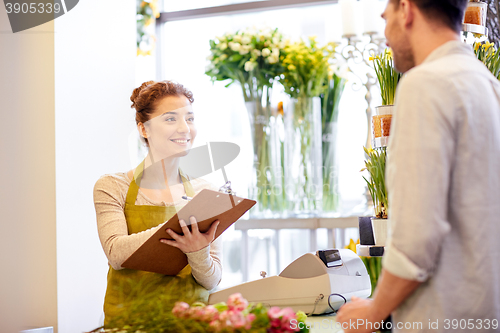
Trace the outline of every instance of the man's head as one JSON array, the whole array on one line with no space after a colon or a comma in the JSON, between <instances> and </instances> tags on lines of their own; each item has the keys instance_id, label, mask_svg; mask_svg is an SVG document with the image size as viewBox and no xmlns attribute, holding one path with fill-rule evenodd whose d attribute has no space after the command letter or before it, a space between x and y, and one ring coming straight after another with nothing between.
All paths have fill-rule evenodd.
<instances>
[{"instance_id":1,"label":"man's head","mask_svg":"<svg viewBox=\"0 0 500 333\"><path fill-rule=\"evenodd\" d=\"M389 45L393 50L396 68L401 72L405 72L415 66L415 51L409 41L414 33L420 34L429 32L434 34L447 33L453 33L457 34L461 30L461 26L463 19L463 13L469 0L389 0L387 7L382 15L386 22L386 27L385 34Z\"/></svg>"}]
</instances>

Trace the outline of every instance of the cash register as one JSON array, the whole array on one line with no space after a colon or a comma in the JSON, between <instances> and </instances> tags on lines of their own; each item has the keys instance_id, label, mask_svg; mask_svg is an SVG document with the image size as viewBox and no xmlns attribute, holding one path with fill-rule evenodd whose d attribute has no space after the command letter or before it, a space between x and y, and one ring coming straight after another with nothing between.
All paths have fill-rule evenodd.
<instances>
[{"instance_id":1,"label":"cash register","mask_svg":"<svg viewBox=\"0 0 500 333\"><path fill-rule=\"evenodd\" d=\"M209 304L213 304L226 301L231 294L239 293L250 302L263 304L267 306L290 307L295 311L302 311L309 315L318 315L336 312L339 308L353 297L367 298L371 293L371 286L370 279L365 266L361 260L353 251L346 249L330 249L305 254L291 263L277 276L266 277L212 293L209 298Z\"/></svg>"}]
</instances>

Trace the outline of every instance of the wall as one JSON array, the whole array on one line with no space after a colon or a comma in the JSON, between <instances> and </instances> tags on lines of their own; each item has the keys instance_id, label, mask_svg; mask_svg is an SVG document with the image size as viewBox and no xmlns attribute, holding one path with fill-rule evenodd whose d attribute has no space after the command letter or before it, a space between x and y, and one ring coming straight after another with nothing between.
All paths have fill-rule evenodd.
<instances>
[{"instance_id":1,"label":"wall","mask_svg":"<svg viewBox=\"0 0 500 333\"><path fill-rule=\"evenodd\" d=\"M24 329L48 326L57 326L56 223L54 100L54 27L53 22L42 25L24 32L12 33L6 12L3 5L0 8L0 111L2 123L0 133L0 169L2 182L0 186L0 271L0 332L12 333Z\"/></svg>"},{"instance_id":2,"label":"wall","mask_svg":"<svg viewBox=\"0 0 500 333\"><path fill-rule=\"evenodd\" d=\"M130 170L128 146L128 135L135 128L129 98L134 87L135 67L135 1L111 0L107 1L81 0L75 8L55 21L55 27L56 151L57 245L58 312L60 333L80 332L98 327L103 321L102 307L108 266L98 238L92 193L94 184L102 174Z\"/></svg>"}]
</instances>

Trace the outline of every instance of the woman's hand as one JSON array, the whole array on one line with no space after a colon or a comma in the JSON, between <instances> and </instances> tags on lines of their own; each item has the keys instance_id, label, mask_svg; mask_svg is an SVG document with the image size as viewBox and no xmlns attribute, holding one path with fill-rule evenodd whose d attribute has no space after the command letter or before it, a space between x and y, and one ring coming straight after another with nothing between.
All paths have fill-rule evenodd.
<instances>
[{"instance_id":1,"label":"woman's hand","mask_svg":"<svg viewBox=\"0 0 500 333\"><path fill-rule=\"evenodd\" d=\"M179 248L183 253L195 252L207 246L214 240L217 227L220 223L219 220L214 221L208 231L204 233L200 233L197 223L196 218L193 216L190 217L191 227L191 232L183 219L179 220L180 225L184 234L185 235L180 235L170 229L165 230L174 240L160 239L160 242L169 245Z\"/></svg>"}]
</instances>

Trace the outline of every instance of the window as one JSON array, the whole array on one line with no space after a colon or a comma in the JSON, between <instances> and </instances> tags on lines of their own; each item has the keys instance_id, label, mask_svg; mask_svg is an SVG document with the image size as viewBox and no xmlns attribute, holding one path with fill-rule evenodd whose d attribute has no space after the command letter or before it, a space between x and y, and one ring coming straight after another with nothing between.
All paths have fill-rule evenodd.
<instances>
[{"instance_id":1,"label":"window","mask_svg":"<svg viewBox=\"0 0 500 333\"><path fill-rule=\"evenodd\" d=\"M248 118L241 90L237 82L225 89L226 82L211 83L210 78L204 74L205 68L208 64L209 48L209 40L225 33L254 26L258 28L265 27L277 28L287 36L293 38L306 37L315 35L320 43L341 40L340 8L338 4L328 4L227 15L173 21L162 24L161 39L161 79L175 80L183 84L193 91L195 101L193 105L197 117L198 133L196 145L202 145L211 141L229 141L238 144L241 148L240 156L226 167L226 172L238 194L245 195L252 162L252 151ZM364 167L363 145L365 144L367 131L365 89L357 83L361 89L353 89L356 80L354 74L346 87L340 104L339 131L337 139L339 159L339 188L341 195L341 215L363 215L365 183L359 171ZM285 243L279 252L272 240L275 236L274 231L264 231L256 233L249 233L249 248L253 256L249 265L249 280L259 279L259 271L264 270L270 275L277 274L292 261L309 249L308 240L304 243L301 239L309 239L308 230L284 232L281 238ZM241 233L232 229L224 233L224 276L220 287L226 287L243 282L239 252L241 247ZM178 4L168 0L164 8L169 11L197 8L207 3L200 1L189 1ZM222 173L218 172L204 177L216 185L223 184ZM276 85L273 94L272 103L277 104L284 96L281 86ZM220 0L209 3L213 5L222 5L241 1ZM372 91L373 99L372 105L380 105L379 95ZM287 251L294 244L300 243L300 251ZM276 257L276 252L280 253L279 268L271 258ZM355 239L355 235L347 233Z\"/></svg>"}]
</instances>

